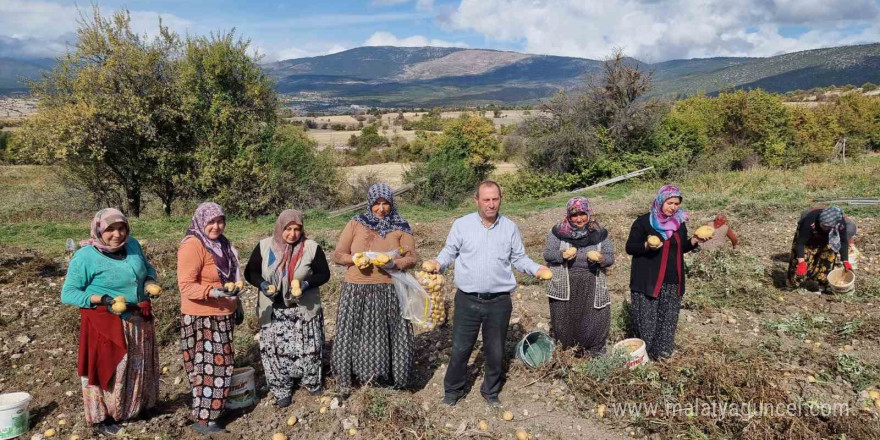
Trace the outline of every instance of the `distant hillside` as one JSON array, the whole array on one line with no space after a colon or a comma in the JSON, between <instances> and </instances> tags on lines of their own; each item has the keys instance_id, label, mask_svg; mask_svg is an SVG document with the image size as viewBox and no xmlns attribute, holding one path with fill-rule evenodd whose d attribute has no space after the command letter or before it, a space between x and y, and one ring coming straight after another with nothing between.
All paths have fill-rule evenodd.
<instances>
[{"instance_id":1,"label":"distant hillside","mask_svg":"<svg viewBox=\"0 0 880 440\"><path fill-rule=\"evenodd\" d=\"M55 61L49 59L22 60L7 58L0 58L0 95L16 92L27 91L27 85L21 81L22 78L31 79L38 79L42 71L51 68Z\"/></svg>"},{"instance_id":2,"label":"distant hillside","mask_svg":"<svg viewBox=\"0 0 880 440\"><path fill-rule=\"evenodd\" d=\"M362 105L427 107L438 105L468 105L494 103L526 103L551 96L558 91L576 86L585 75L598 72L602 63L596 60L477 49L433 48L362 47L327 56L284 61L265 65L267 71L277 80L280 93L315 92L326 98L335 98L334 104L354 103ZM880 83L880 43L805 51L765 58L747 58L725 57L669 61L657 63L640 63L643 69L653 71L655 82L651 95L671 97L685 96L700 92L711 94L725 89L758 87L778 92L832 85Z\"/></svg>"},{"instance_id":3,"label":"distant hillside","mask_svg":"<svg viewBox=\"0 0 880 440\"><path fill-rule=\"evenodd\" d=\"M290 95L301 108L318 110L343 107L353 104L388 107L429 107L443 105L528 104L551 96L556 92L576 87L585 75L601 72L601 61L580 58L526 54L514 52L478 49L424 47L410 48L385 46L356 48L330 55L281 61L262 65L266 72L275 79L279 92ZM880 83L880 43L804 51L765 58L747 58L725 57L668 61L657 63L639 63L643 69L653 71L655 82L651 95L675 98L701 92L711 94L723 90L739 88L763 88L770 91L781 92L833 85ZM0 94L23 90L25 86L18 81L20 77L37 78L41 70L51 66L51 60L28 61L0 59Z\"/></svg>"}]
</instances>

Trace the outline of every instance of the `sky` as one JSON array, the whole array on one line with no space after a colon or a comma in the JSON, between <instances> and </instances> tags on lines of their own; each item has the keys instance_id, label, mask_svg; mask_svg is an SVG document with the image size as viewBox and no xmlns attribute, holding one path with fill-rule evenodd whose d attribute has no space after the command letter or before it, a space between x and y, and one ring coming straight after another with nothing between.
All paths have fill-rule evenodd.
<instances>
[{"instance_id":1,"label":"sky","mask_svg":"<svg viewBox=\"0 0 880 440\"><path fill-rule=\"evenodd\" d=\"M181 35L207 35L212 32L236 30L265 61L326 55L361 46L447 46L509 50L528 53L603 59L616 49L647 62L720 56L765 56L823 47L880 42L880 0L456 0L316 0L304 1L256 0L242 1L224 0L94 0L105 15L124 7L131 12L133 27L141 33L155 34L159 20ZM60 56L75 42L79 17L90 14L92 3L87 1L49 0L0 0L0 57L27 58Z\"/></svg>"}]
</instances>

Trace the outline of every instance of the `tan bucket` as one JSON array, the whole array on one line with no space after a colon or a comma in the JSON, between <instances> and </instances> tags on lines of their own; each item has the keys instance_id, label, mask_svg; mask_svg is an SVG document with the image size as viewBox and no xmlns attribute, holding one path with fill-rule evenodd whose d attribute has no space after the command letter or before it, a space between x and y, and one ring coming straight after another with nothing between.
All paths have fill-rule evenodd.
<instances>
[{"instance_id":1,"label":"tan bucket","mask_svg":"<svg viewBox=\"0 0 880 440\"><path fill-rule=\"evenodd\" d=\"M827 276L830 288L836 293L846 293L854 290L855 274L853 271L844 272L844 268L838 268L831 271Z\"/></svg>"}]
</instances>

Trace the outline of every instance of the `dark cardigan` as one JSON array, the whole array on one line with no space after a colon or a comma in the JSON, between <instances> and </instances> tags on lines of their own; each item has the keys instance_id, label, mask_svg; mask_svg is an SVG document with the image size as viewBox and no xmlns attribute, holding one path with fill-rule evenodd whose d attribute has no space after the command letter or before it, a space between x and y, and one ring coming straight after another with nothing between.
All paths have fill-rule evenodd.
<instances>
[{"instance_id":1,"label":"dark cardigan","mask_svg":"<svg viewBox=\"0 0 880 440\"><path fill-rule=\"evenodd\" d=\"M633 256L631 270L630 289L655 298L659 295L666 273L667 264L674 264L678 275L678 292L679 296L683 295L685 288L685 279L683 254L698 248L688 240L686 224L682 224L680 228L667 240L663 242L663 246L657 250L646 249L645 244L650 234L662 238L656 230L650 225L650 214L645 214L640 216L633 222L626 245L626 252ZM678 246L673 246L677 251L670 255L670 243L676 239Z\"/></svg>"}]
</instances>

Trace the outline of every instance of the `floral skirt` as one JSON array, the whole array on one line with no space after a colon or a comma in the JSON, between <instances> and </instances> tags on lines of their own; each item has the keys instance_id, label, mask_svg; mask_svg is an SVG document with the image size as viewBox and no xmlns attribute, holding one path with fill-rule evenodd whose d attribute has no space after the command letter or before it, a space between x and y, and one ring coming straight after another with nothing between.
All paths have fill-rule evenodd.
<instances>
[{"instance_id":1,"label":"floral skirt","mask_svg":"<svg viewBox=\"0 0 880 440\"><path fill-rule=\"evenodd\" d=\"M158 395L159 373L159 364L153 320L144 317L138 313L132 313L129 319L121 321L128 352L119 363L109 389L104 390L97 386L88 384L88 377L81 377L85 417L86 421L91 424L97 424L109 418L119 421L136 418L140 413L155 406Z\"/></svg>"},{"instance_id":2,"label":"floral skirt","mask_svg":"<svg viewBox=\"0 0 880 440\"><path fill-rule=\"evenodd\" d=\"M818 287L823 288L828 286L827 274L835 267L837 260L837 253L834 252L826 240L810 240L804 249L804 257L807 267L807 275L798 277L795 273L798 262L796 255L796 248L799 235L799 231L795 234L793 242L787 275L789 287L795 288L802 287L808 281L812 281L818 284Z\"/></svg>"},{"instance_id":3,"label":"floral skirt","mask_svg":"<svg viewBox=\"0 0 880 440\"><path fill-rule=\"evenodd\" d=\"M192 388L192 415L198 423L206 424L219 418L224 408L232 380L234 365L233 331L234 327L233 315L198 316L181 314L181 346L185 368Z\"/></svg>"},{"instance_id":4,"label":"floral skirt","mask_svg":"<svg viewBox=\"0 0 880 440\"><path fill-rule=\"evenodd\" d=\"M323 319L322 312L310 320L305 320L297 307L283 309L272 309L272 321L260 327L260 351L266 379L270 389L277 400L290 397L297 380L301 381L302 385L311 391L320 389L322 377L322 362L324 338Z\"/></svg>"}]
</instances>

